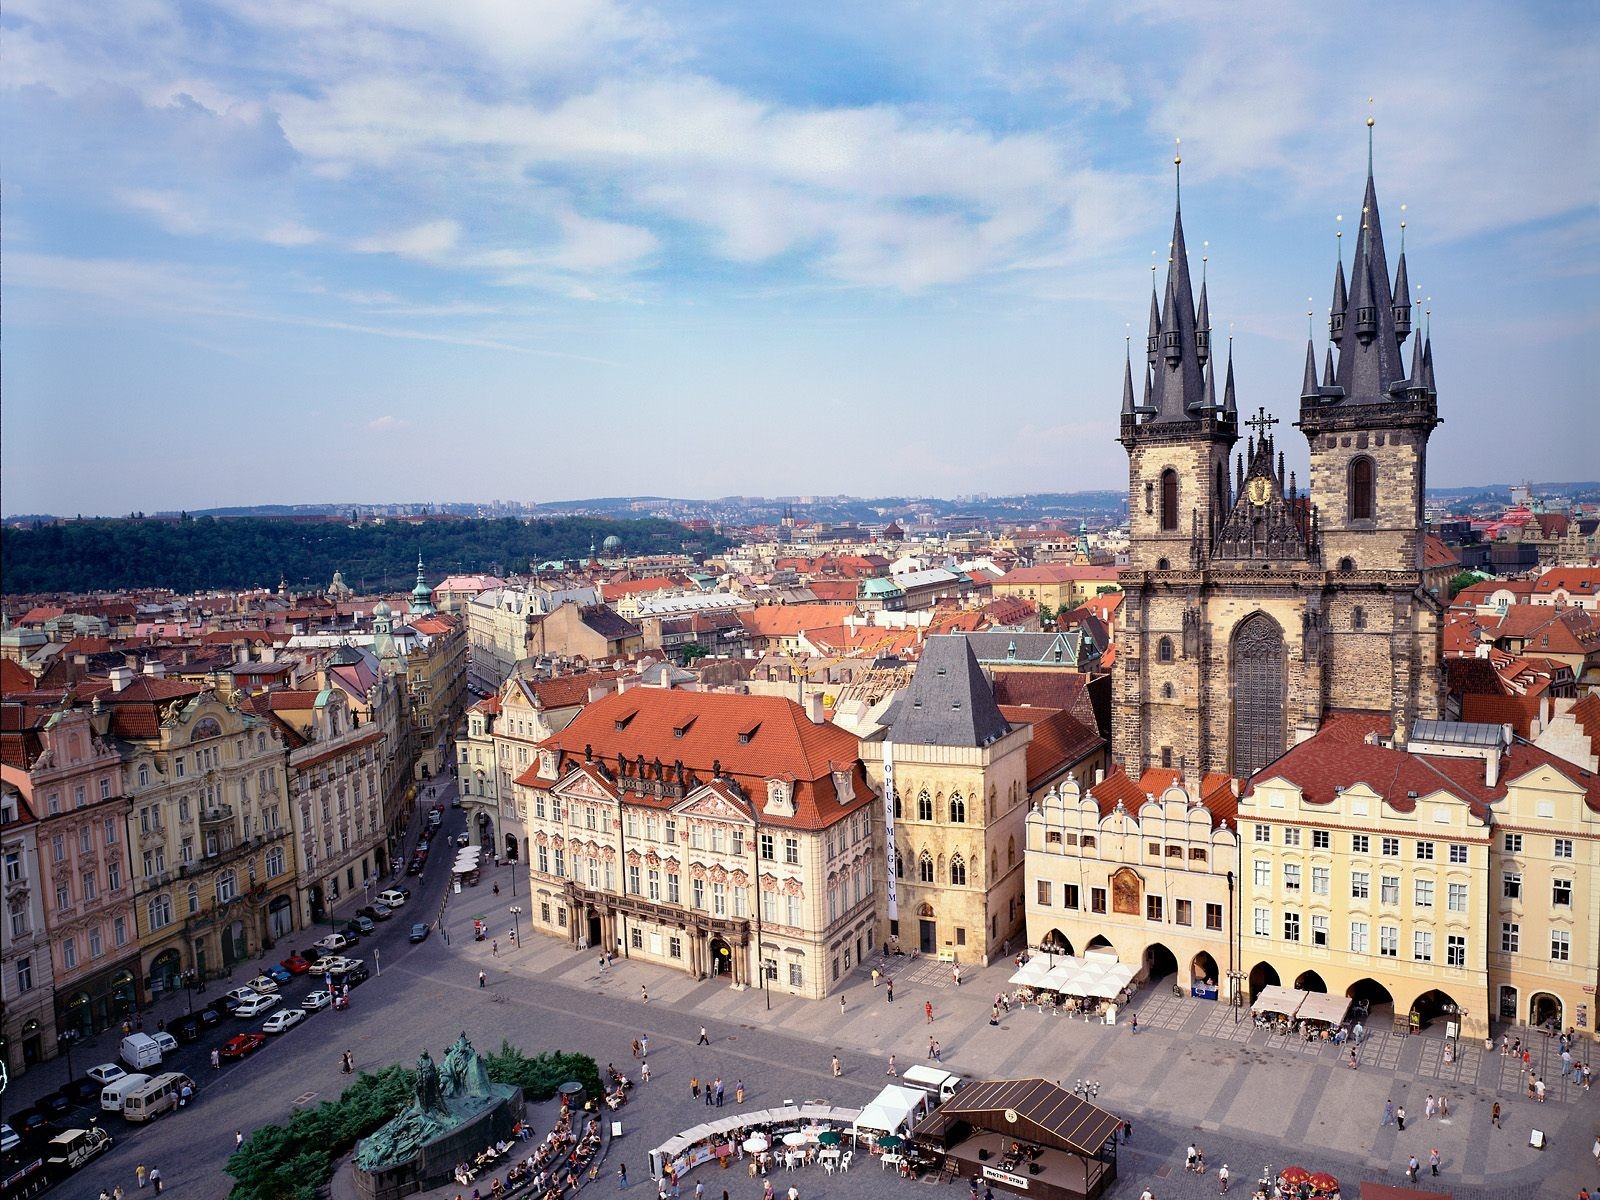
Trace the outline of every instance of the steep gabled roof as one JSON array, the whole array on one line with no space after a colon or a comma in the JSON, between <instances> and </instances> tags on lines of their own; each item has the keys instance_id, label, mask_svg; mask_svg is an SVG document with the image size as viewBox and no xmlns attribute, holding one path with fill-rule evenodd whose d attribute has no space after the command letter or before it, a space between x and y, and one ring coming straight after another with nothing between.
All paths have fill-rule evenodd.
<instances>
[{"instance_id":1,"label":"steep gabled roof","mask_svg":"<svg viewBox=\"0 0 1600 1200\"><path fill-rule=\"evenodd\" d=\"M892 741L903 744L984 747L1012 731L994 700L993 691L974 657L966 635L937 635L926 640L920 661L910 684L888 715Z\"/></svg>"}]
</instances>

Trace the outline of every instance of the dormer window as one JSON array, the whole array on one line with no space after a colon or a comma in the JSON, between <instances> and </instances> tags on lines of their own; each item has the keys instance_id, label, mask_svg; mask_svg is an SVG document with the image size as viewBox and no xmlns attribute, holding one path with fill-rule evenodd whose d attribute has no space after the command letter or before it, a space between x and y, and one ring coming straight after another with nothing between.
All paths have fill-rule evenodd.
<instances>
[{"instance_id":1,"label":"dormer window","mask_svg":"<svg viewBox=\"0 0 1600 1200\"><path fill-rule=\"evenodd\" d=\"M739 745L748 745L753 740L761 725L758 723L742 731L738 734Z\"/></svg>"},{"instance_id":2,"label":"dormer window","mask_svg":"<svg viewBox=\"0 0 1600 1200\"><path fill-rule=\"evenodd\" d=\"M634 710L617 719L614 723L614 727L617 732L625 731L636 716L638 710Z\"/></svg>"},{"instance_id":3,"label":"dormer window","mask_svg":"<svg viewBox=\"0 0 1600 1200\"><path fill-rule=\"evenodd\" d=\"M682 725L674 727L673 732L674 739L681 740L689 731L694 723L694 718L691 718Z\"/></svg>"}]
</instances>

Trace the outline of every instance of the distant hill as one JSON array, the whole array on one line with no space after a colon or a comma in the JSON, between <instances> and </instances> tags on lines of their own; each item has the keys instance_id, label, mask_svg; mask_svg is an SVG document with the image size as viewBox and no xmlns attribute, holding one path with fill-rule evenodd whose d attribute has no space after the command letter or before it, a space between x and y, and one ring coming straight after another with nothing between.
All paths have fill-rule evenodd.
<instances>
[{"instance_id":1,"label":"distant hill","mask_svg":"<svg viewBox=\"0 0 1600 1200\"><path fill-rule=\"evenodd\" d=\"M619 536L628 554L670 553L715 554L730 544L724 538L663 520L540 519L526 522L511 519L350 525L333 521L306 523L291 520L184 518L175 520L105 519L0 530L0 567L6 593L81 592L163 586L184 592L214 588L274 587L284 577L294 586L325 586L336 569L358 590L385 590L411 585L419 551L430 582L452 572L525 572L531 562L584 557L608 536Z\"/></svg>"}]
</instances>

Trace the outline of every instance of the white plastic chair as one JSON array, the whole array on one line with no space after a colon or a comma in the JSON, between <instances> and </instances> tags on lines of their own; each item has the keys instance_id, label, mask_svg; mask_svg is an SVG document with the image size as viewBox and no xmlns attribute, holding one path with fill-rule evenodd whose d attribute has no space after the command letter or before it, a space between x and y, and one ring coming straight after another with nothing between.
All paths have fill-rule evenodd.
<instances>
[{"instance_id":1,"label":"white plastic chair","mask_svg":"<svg viewBox=\"0 0 1600 1200\"><path fill-rule=\"evenodd\" d=\"M849 1151L844 1154L840 1162L840 1171L844 1173L848 1171L853 1153L853 1151Z\"/></svg>"},{"instance_id":2,"label":"white plastic chair","mask_svg":"<svg viewBox=\"0 0 1600 1200\"><path fill-rule=\"evenodd\" d=\"M826 1172L830 1177L833 1173L834 1169L834 1162L831 1160L824 1160L823 1165Z\"/></svg>"}]
</instances>

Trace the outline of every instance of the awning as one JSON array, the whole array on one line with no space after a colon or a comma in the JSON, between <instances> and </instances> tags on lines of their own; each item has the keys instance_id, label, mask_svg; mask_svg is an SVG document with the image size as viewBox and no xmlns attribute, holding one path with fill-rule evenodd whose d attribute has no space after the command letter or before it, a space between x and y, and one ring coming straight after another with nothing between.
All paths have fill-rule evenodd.
<instances>
[{"instance_id":1,"label":"awning","mask_svg":"<svg viewBox=\"0 0 1600 1200\"><path fill-rule=\"evenodd\" d=\"M1252 1013L1275 1013L1290 1017L1295 1014L1307 993L1273 984L1264 986L1251 1006Z\"/></svg>"},{"instance_id":2,"label":"awning","mask_svg":"<svg viewBox=\"0 0 1600 1200\"><path fill-rule=\"evenodd\" d=\"M1051 969L1051 960L1044 954L1039 954L1029 960L1010 977L1009 984L1031 987L1037 987Z\"/></svg>"},{"instance_id":3,"label":"awning","mask_svg":"<svg viewBox=\"0 0 1600 1200\"><path fill-rule=\"evenodd\" d=\"M1301 1019L1323 1022L1332 1025L1342 1022L1347 1014L1351 1001L1346 996L1312 992L1307 993L1296 1015Z\"/></svg>"},{"instance_id":4,"label":"awning","mask_svg":"<svg viewBox=\"0 0 1600 1200\"><path fill-rule=\"evenodd\" d=\"M928 1095L919 1089L888 1084L873 1101L861 1111L853 1123L853 1132L884 1133L908 1131L915 1118L927 1110Z\"/></svg>"}]
</instances>

